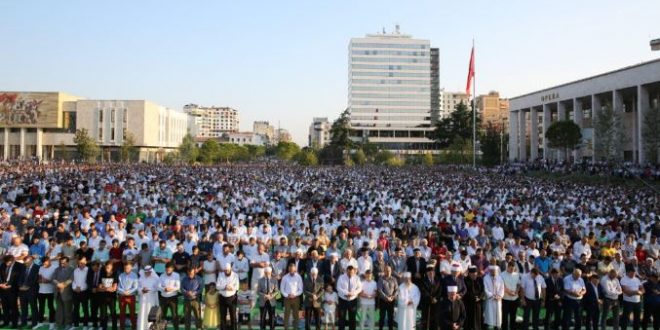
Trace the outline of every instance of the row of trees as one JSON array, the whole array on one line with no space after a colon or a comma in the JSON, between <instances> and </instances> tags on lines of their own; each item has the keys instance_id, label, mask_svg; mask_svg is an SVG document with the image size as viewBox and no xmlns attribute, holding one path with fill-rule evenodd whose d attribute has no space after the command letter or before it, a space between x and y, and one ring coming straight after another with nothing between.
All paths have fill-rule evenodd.
<instances>
[{"instance_id":1,"label":"row of trees","mask_svg":"<svg viewBox=\"0 0 660 330\"><path fill-rule=\"evenodd\" d=\"M80 160L92 163L98 160L101 155L101 149L96 140L90 136L87 129L84 128L76 130L73 141L76 146L76 150ZM122 143L119 148L119 157L122 162L126 162L137 161L138 157L138 149L136 145L134 136L129 131L124 138Z\"/></svg>"}]
</instances>

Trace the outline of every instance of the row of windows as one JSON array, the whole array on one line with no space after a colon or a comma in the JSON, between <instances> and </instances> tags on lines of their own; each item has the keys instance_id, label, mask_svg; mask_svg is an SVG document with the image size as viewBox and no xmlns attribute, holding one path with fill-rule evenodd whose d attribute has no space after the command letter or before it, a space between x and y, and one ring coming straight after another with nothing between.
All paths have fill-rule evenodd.
<instances>
[{"instance_id":1,"label":"row of windows","mask_svg":"<svg viewBox=\"0 0 660 330\"><path fill-rule=\"evenodd\" d=\"M429 85L431 81L427 80L405 80L383 79L351 79L351 84L370 84L393 85Z\"/></svg>"},{"instance_id":2,"label":"row of windows","mask_svg":"<svg viewBox=\"0 0 660 330\"><path fill-rule=\"evenodd\" d=\"M361 93L351 93L352 98L369 98L392 99L408 99L427 100L430 98L430 94L395 94L397 93L389 94L383 94Z\"/></svg>"},{"instance_id":3,"label":"row of windows","mask_svg":"<svg viewBox=\"0 0 660 330\"><path fill-rule=\"evenodd\" d=\"M386 86L352 86L351 89L353 91L376 91L399 92L429 92L429 88L419 87L400 87L396 86L392 87Z\"/></svg>"},{"instance_id":4,"label":"row of windows","mask_svg":"<svg viewBox=\"0 0 660 330\"><path fill-rule=\"evenodd\" d=\"M429 66L425 65L421 66L401 65L388 65L368 64L352 64L352 69L372 69L395 70L413 70L428 71L430 70Z\"/></svg>"},{"instance_id":5,"label":"row of windows","mask_svg":"<svg viewBox=\"0 0 660 330\"><path fill-rule=\"evenodd\" d=\"M373 48L383 48L390 49L394 48L407 49L420 49L424 50L429 48L429 46L425 44L397 44L377 43L352 43L351 45L352 47Z\"/></svg>"},{"instance_id":6,"label":"row of windows","mask_svg":"<svg viewBox=\"0 0 660 330\"><path fill-rule=\"evenodd\" d=\"M403 101L352 101L353 106L354 105L365 105L380 106L378 105L387 106L389 105L394 106L429 106L430 102L430 101L423 102Z\"/></svg>"},{"instance_id":7,"label":"row of windows","mask_svg":"<svg viewBox=\"0 0 660 330\"><path fill-rule=\"evenodd\" d=\"M115 122L116 114L116 109L112 108L114 109L110 109L110 122L113 123ZM123 123L127 123L128 112L127 109L121 109L119 110L123 110L122 115L122 119ZM99 123L103 123L104 119L104 109L100 109L98 110L99 118Z\"/></svg>"},{"instance_id":8,"label":"row of windows","mask_svg":"<svg viewBox=\"0 0 660 330\"><path fill-rule=\"evenodd\" d=\"M351 62L356 63L356 62L371 63L430 63L430 61L424 59L412 58L390 58L368 57L351 57Z\"/></svg>"},{"instance_id":9,"label":"row of windows","mask_svg":"<svg viewBox=\"0 0 660 330\"><path fill-rule=\"evenodd\" d=\"M369 108L361 107L351 107L351 113L388 113L417 114L428 114L430 113L429 109L382 109L378 108L374 109L373 107Z\"/></svg>"},{"instance_id":10,"label":"row of windows","mask_svg":"<svg viewBox=\"0 0 660 330\"><path fill-rule=\"evenodd\" d=\"M430 117L424 117L402 116L403 117L396 116L351 116L351 120L370 120L393 121L423 121L430 120Z\"/></svg>"},{"instance_id":11,"label":"row of windows","mask_svg":"<svg viewBox=\"0 0 660 330\"><path fill-rule=\"evenodd\" d=\"M352 55L377 55L400 56L412 56L427 57L427 61L431 61L428 58L428 52L420 51L398 51L376 50L352 50Z\"/></svg>"},{"instance_id":12,"label":"row of windows","mask_svg":"<svg viewBox=\"0 0 660 330\"><path fill-rule=\"evenodd\" d=\"M430 77L429 73L415 73L393 72L367 72L353 71L352 74L354 76L360 76L383 77Z\"/></svg>"}]
</instances>

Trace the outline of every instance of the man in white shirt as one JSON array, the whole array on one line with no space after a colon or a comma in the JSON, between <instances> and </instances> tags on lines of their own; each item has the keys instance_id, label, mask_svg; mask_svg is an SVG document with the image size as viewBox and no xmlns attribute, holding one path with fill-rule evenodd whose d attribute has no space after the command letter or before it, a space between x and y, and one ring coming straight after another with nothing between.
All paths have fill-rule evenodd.
<instances>
[{"instance_id":1,"label":"man in white shirt","mask_svg":"<svg viewBox=\"0 0 660 330\"><path fill-rule=\"evenodd\" d=\"M284 329L287 330L289 327L289 319L292 313L293 314L294 324L294 328L298 328L297 323L300 306L300 297L303 292L303 282L301 277L297 272L297 267L295 263L291 263L287 267L288 271L287 275L283 276L280 286L280 291L284 300Z\"/></svg>"},{"instance_id":2,"label":"man in white shirt","mask_svg":"<svg viewBox=\"0 0 660 330\"><path fill-rule=\"evenodd\" d=\"M523 329L528 329L530 317L530 312L534 330L538 330L540 324L539 319L541 303L545 297L546 283L543 277L539 273L538 268L533 268L529 273L522 276L521 285L523 291L522 300L523 310L524 308L523 317Z\"/></svg>"},{"instance_id":3,"label":"man in white shirt","mask_svg":"<svg viewBox=\"0 0 660 330\"><path fill-rule=\"evenodd\" d=\"M348 313L349 325L349 330L356 330L357 299L362 290L362 283L356 273L356 269L350 264L346 269L346 273L339 276L336 289L339 297L338 311L339 323L339 330L344 330L346 321L346 317Z\"/></svg>"},{"instance_id":4,"label":"man in white shirt","mask_svg":"<svg viewBox=\"0 0 660 330\"><path fill-rule=\"evenodd\" d=\"M520 274L516 271L517 267L514 261L507 263L506 271L501 274L501 277L504 284L504 295L502 301L502 313L503 315L502 330L511 330L516 328L516 318L518 306L520 305L519 295L521 286Z\"/></svg>"},{"instance_id":5,"label":"man in white shirt","mask_svg":"<svg viewBox=\"0 0 660 330\"><path fill-rule=\"evenodd\" d=\"M635 268L630 265L626 269L626 275L620 280L623 296L623 310L621 327L626 330L627 328L631 314L633 314L633 329L639 329L641 320L641 297L644 293L644 288L641 282L635 273Z\"/></svg>"},{"instance_id":6,"label":"man in white shirt","mask_svg":"<svg viewBox=\"0 0 660 330\"><path fill-rule=\"evenodd\" d=\"M364 279L361 284L362 286L362 291L359 296L360 304L361 325L361 329L369 329L373 330L375 325L375 299L377 292L377 283L373 279L372 270L367 270L364 275Z\"/></svg>"},{"instance_id":7,"label":"man in white shirt","mask_svg":"<svg viewBox=\"0 0 660 330\"><path fill-rule=\"evenodd\" d=\"M564 302L563 311L563 325L564 329L568 329L572 317L576 328L580 327L582 322L581 309L580 304L586 292L586 286L581 276L582 274L581 270L576 268L573 273L565 277L563 281L565 294L563 304Z\"/></svg>"},{"instance_id":8,"label":"man in white shirt","mask_svg":"<svg viewBox=\"0 0 660 330\"><path fill-rule=\"evenodd\" d=\"M604 294L603 304L600 322L601 329L605 329L608 315L611 309L613 320L613 324L614 330L618 330L619 326L619 314L620 310L619 301L619 296L623 293L617 274L617 270L611 269L606 276L601 277L600 285Z\"/></svg>"},{"instance_id":9,"label":"man in white shirt","mask_svg":"<svg viewBox=\"0 0 660 330\"><path fill-rule=\"evenodd\" d=\"M574 243L573 248L573 257L576 262L580 262L580 259L582 254L586 255L588 261L589 260L590 260L592 253L591 249L587 241L587 237L586 235L582 237L581 241Z\"/></svg>"},{"instance_id":10,"label":"man in white shirt","mask_svg":"<svg viewBox=\"0 0 660 330\"><path fill-rule=\"evenodd\" d=\"M88 292L87 276L88 270L86 257L82 256L78 261L78 267L74 270L73 275L72 289L73 293L73 321L74 327L78 327L79 322L85 323L88 322L90 313L88 302L89 297ZM83 318L80 317L80 308L82 308L82 312Z\"/></svg>"},{"instance_id":11,"label":"man in white shirt","mask_svg":"<svg viewBox=\"0 0 660 330\"><path fill-rule=\"evenodd\" d=\"M236 311L238 300L237 290L239 289L239 280L238 275L234 272L232 272L232 264L226 263L223 267L224 272L218 275L216 287L219 293L219 298L220 314L221 320L225 321L229 313L230 321L229 329L236 329L237 324Z\"/></svg>"},{"instance_id":12,"label":"man in white shirt","mask_svg":"<svg viewBox=\"0 0 660 330\"><path fill-rule=\"evenodd\" d=\"M161 306L162 314L164 318L167 314L167 310L170 309L172 316L172 320L175 330L178 330L179 321L177 307L177 298L180 288L180 277L178 273L174 272L174 264L170 262L166 264L165 273L161 274L158 286L160 293L159 305Z\"/></svg>"}]
</instances>

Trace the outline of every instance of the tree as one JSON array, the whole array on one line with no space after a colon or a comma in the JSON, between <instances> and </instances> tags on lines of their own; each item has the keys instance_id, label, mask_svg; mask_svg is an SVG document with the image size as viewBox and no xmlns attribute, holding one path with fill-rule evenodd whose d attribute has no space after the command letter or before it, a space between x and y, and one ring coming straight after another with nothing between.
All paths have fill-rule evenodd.
<instances>
[{"instance_id":1,"label":"tree","mask_svg":"<svg viewBox=\"0 0 660 330\"><path fill-rule=\"evenodd\" d=\"M548 140L548 145L550 148L563 149L565 157L564 159L568 159L568 151L576 148L581 142L582 136L580 127L571 120L563 120L554 122L549 126L545 136Z\"/></svg>"},{"instance_id":2,"label":"tree","mask_svg":"<svg viewBox=\"0 0 660 330\"><path fill-rule=\"evenodd\" d=\"M124 162L129 162L135 159L138 153L138 149L135 145L135 138L133 134L128 131L123 140L120 151L121 155L121 160Z\"/></svg>"},{"instance_id":3,"label":"tree","mask_svg":"<svg viewBox=\"0 0 660 330\"><path fill-rule=\"evenodd\" d=\"M386 163L391 159L395 157L395 155L391 152L387 150L382 150L375 155L374 162L377 164L384 164Z\"/></svg>"},{"instance_id":4,"label":"tree","mask_svg":"<svg viewBox=\"0 0 660 330\"><path fill-rule=\"evenodd\" d=\"M292 142L279 142L276 148L275 155L276 153L277 158L288 161L289 160L293 159L294 156L300 152L300 147L296 144Z\"/></svg>"},{"instance_id":5,"label":"tree","mask_svg":"<svg viewBox=\"0 0 660 330\"><path fill-rule=\"evenodd\" d=\"M353 156L353 160L355 164L359 166L363 166L366 162L366 157L365 153L362 149L358 149Z\"/></svg>"},{"instance_id":6,"label":"tree","mask_svg":"<svg viewBox=\"0 0 660 330\"><path fill-rule=\"evenodd\" d=\"M505 138L502 125L496 125L489 121L481 134L480 141L480 148L482 152L482 163L487 166L492 166L500 164L502 158L503 146L508 141L508 137Z\"/></svg>"},{"instance_id":7,"label":"tree","mask_svg":"<svg viewBox=\"0 0 660 330\"><path fill-rule=\"evenodd\" d=\"M296 154L294 158L294 159L299 165L306 166L314 166L318 165L318 159L315 153L312 149L304 149Z\"/></svg>"},{"instance_id":8,"label":"tree","mask_svg":"<svg viewBox=\"0 0 660 330\"><path fill-rule=\"evenodd\" d=\"M350 149L352 147L353 143L350 138L350 115L347 108L341 114L339 118L333 122L330 131L331 138L329 144L342 150L343 151Z\"/></svg>"},{"instance_id":9,"label":"tree","mask_svg":"<svg viewBox=\"0 0 660 330\"><path fill-rule=\"evenodd\" d=\"M441 148L446 148L455 143L459 138L464 141L471 141L473 136L473 116L472 111L469 111L466 103L461 102L456 105L455 109L448 117L444 118L437 122L434 133L436 142L437 141ZM479 127L480 119L477 115L477 127Z\"/></svg>"},{"instance_id":10,"label":"tree","mask_svg":"<svg viewBox=\"0 0 660 330\"><path fill-rule=\"evenodd\" d=\"M76 131L74 138L74 142L79 156L83 161L88 162L95 162L100 153L100 148L94 139L89 136L87 129L83 128Z\"/></svg>"},{"instance_id":11,"label":"tree","mask_svg":"<svg viewBox=\"0 0 660 330\"><path fill-rule=\"evenodd\" d=\"M433 155L429 152L430 153L425 153L422 157L422 164L425 166L431 166L434 164L434 160Z\"/></svg>"},{"instance_id":12,"label":"tree","mask_svg":"<svg viewBox=\"0 0 660 330\"><path fill-rule=\"evenodd\" d=\"M622 159L623 153L623 148L626 138L624 131L624 123L622 111L615 111L613 107L609 104L604 106L602 110L597 112L594 122L595 146L594 151L597 159L603 159L607 161L616 161Z\"/></svg>"},{"instance_id":13,"label":"tree","mask_svg":"<svg viewBox=\"0 0 660 330\"><path fill-rule=\"evenodd\" d=\"M202 163L210 164L214 162L218 159L220 151L220 146L217 141L213 139L209 139L204 142L201 147L199 153L199 158Z\"/></svg>"},{"instance_id":14,"label":"tree","mask_svg":"<svg viewBox=\"0 0 660 330\"><path fill-rule=\"evenodd\" d=\"M643 116L644 118L644 123L642 131L643 145L646 161L652 164L657 164L658 160L658 153L660 149L660 106L656 105L656 106L646 110Z\"/></svg>"},{"instance_id":15,"label":"tree","mask_svg":"<svg viewBox=\"0 0 660 330\"><path fill-rule=\"evenodd\" d=\"M187 163L191 164L195 162L199 156L199 149L196 144L193 137L188 133L183 138L182 142L178 148L178 154L181 160Z\"/></svg>"}]
</instances>

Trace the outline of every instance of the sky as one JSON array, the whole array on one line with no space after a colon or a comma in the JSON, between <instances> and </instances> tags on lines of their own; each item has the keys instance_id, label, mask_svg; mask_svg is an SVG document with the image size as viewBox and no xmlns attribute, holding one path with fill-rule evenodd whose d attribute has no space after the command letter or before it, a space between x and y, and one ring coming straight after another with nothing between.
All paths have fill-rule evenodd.
<instances>
[{"instance_id":1,"label":"sky","mask_svg":"<svg viewBox=\"0 0 660 330\"><path fill-rule=\"evenodd\" d=\"M308 128L313 117L336 118L347 106L348 44L351 38L383 30L392 31L397 23L403 33L431 41L432 46L440 48L441 86L449 91L465 90L469 55L473 38L476 45L476 87L479 94L497 89L503 97L510 97L660 57L660 52L650 52L649 40L660 37L660 0L613 1L609 0L501 1L401 1L377 0L185 1L153 0L85 1L58 1L0 0L0 34L4 40L0 53L0 90L19 91L61 91L91 99L147 99L178 110L188 103L234 107L240 111L240 130L250 131L254 120L266 120L291 132L295 142L306 146Z\"/></svg>"}]
</instances>

